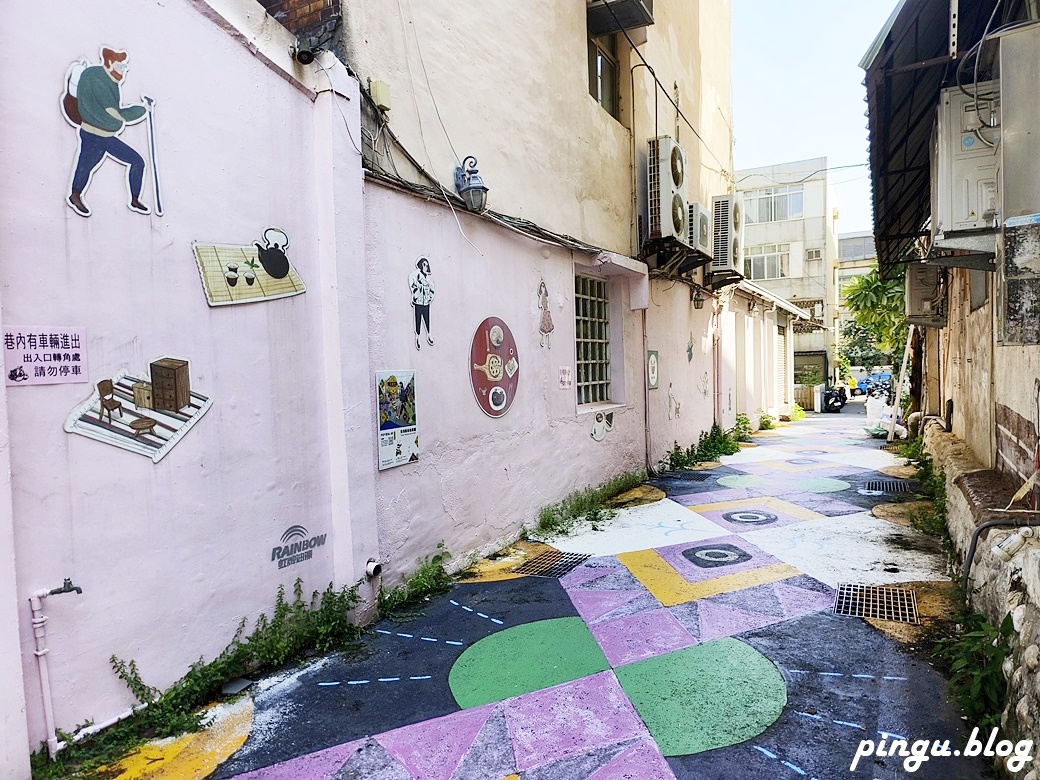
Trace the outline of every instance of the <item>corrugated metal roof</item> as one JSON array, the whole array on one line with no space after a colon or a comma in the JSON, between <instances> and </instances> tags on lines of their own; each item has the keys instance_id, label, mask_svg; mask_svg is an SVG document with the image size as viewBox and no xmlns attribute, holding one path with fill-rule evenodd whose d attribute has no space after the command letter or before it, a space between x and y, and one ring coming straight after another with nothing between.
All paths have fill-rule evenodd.
<instances>
[{"instance_id":1,"label":"corrugated metal roof","mask_svg":"<svg viewBox=\"0 0 1040 780\"><path fill-rule=\"evenodd\" d=\"M950 0L902 0L860 63L866 69L870 163L873 193L874 233L880 267L886 271L905 258L916 238L926 234L931 211L930 165L933 127L941 89L955 84L957 60L949 58ZM984 29L999 0L959 0L958 57L963 57L983 35ZM1001 20L1021 18L1023 0L1006 0Z\"/></svg>"}]
</instances>

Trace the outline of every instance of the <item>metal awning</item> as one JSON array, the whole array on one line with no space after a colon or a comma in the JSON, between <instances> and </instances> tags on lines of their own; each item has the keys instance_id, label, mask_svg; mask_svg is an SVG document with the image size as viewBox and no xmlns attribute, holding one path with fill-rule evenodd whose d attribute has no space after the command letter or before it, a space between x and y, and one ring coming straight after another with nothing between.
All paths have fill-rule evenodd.
<instances>
[{"instance_id":1,"label":"metal awning","mask_svg":"<svg viewBox=\"0 0 1040 780\"><path fill-rule=\"evenodd\" d=\"M864 68L868 107L869 153L873 194L874 234L879 263L884 272L903 260L915 240L931 235L928 226L931 214L931 151L933 126L942 88L956 84L956 65L981 37L999 0L901 0L859 65ZM1009 0L1003 4L996 25L1002 20L1021 18L1024 0ZM956 13L956 57L951 57L951 7Z\"/></svg>"}]
</instances>

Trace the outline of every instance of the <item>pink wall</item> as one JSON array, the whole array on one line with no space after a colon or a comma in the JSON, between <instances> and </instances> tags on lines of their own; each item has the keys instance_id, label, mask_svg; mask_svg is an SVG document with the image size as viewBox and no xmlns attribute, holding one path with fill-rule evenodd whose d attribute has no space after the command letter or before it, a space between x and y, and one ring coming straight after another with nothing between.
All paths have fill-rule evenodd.
<instances>
[{"instance_id":1,"label":"pink wall","mask_svg":"<svg viewBox=\"0 0 1040 780\"><path fill-rule=\"evenodd\" d=\"M56 722L67 731L86 719L104 720L134 702L109 668L109 655L136 660L146 683L162 688L174 682L200 654L210 659L228 643L239 620L271 607L277 587L303 577L307 590L354 581L356 557L348 531L345 551L337 555L333 520L349 523L350 495L335 486L349 467L345 435L353 388L325 355L352 323L337 289L361 270L360 166L344 132L358 125L356 84L349 99L314 95L295 86L187 3L143 4L129 13L121 4L69 5L44 47L14 44L0 55L12 78L0 130L5 141L0 227L5 255L0 271L3 325L77 325L86 328L90 383L11 388L7 393L19 626L31 745L45 739L26 598L35 589L57 587L69 576L84 592L50 598L45 602ZM103 43L130 51L122 103L139 102L142 91L157 99L157 137L166 214L145 216L127 210L122 166L108 159L98 170L86 196L94 215L83 219L64 204L77 137L57 110L65 69L81 55L95 63ZM146 372L150 361L166 355L189 360L192 389L214 399L213 407L161 463L63 430L64 417L93 390L93 383L123 368ZM279 225L290 237L289 257L309 290L303 296L213 309L205 300L190 242L253 243L267 225ZM311 560L280 571L270 550L293 523L331 539ZM12 7L11 28L29 28L39 20L30 6ZM146 126L126 127L122 139L145 153ZM332 194L346 220L331 233L326 199ZM152 204L150 175L142 199Z\"/></svg>"},{"instance_id":2,"label":"pink wall","mask_svg":"<svg viewBox=\"0 0 1040 780\"><path fill-rule=\"evenodd\" d=\"M409 570L442 539L453 553L494 548L494 542L514 539L522 525L533 526L540 508L576 490L624 471L643 468L644 450L642 338L640 312L628 310L628 282L616 276L611 284L612 316L622 317L624 367L614 366L615 397L622 393L626 401L616 407L614 428L601 443L591 439L592 413L577 411L574 389L559 389L559 366L574 366L574 277L577 263L590 261L587 256L532 241L465 213L458 213L465 238L446 206L368 182L366 186L366 256L369 299L371 371L415 368L421 448L420 461L381 472L376 477L380 550L389 561L391 578ZM491 419L477 407L470 384L468 362L471 339L478 324L488 315L503 318L517 341L521 380L515 400L503 418ZM420 254L429 257L437 288L430 319L436 345L415 348L408 279ZM548 348L539 347L537 291L540 279L546 282L555 329ZM577 266L582 273L597 274L592 268Z\"/></svg>"}]
</instances>

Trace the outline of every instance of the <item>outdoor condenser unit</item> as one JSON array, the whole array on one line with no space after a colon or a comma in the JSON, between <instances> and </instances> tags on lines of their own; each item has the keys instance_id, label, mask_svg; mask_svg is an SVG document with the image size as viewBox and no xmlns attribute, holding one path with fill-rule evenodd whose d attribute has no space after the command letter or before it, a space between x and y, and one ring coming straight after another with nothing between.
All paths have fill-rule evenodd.
<instances>
[{"instance_id":1,"label":"outdoor condenser unit","mask_svg":"<svg viewBox=\"0 0 1040 780\"><path fill-rule=\"evenodd\" d=\"M672 239L685 247L689 247L687 192L687 159L685 151L668 136L662 136L648 141L648 240Z\"/></svg>"}]
</instances>

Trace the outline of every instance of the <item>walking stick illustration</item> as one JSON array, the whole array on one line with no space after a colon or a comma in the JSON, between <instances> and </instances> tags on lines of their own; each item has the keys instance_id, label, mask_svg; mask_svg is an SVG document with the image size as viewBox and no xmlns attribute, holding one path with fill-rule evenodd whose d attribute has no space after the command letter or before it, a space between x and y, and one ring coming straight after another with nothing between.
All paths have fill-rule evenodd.
<instances>
[{"instance_id":1,"label":"walking stick illustration","mask_svg":"<svg viewBox=\"0 0 1040 780\"><path fill-rule=\"evenodd\" d=\"M149 140L149 151L152 173L154 192L154 213L161 217L163 213L160 190L160 185L155 138L154 115L154 110L155 100L149 96L143 95L142 98L147 105L147 121Z\"/></svg>"}]
</instances>

